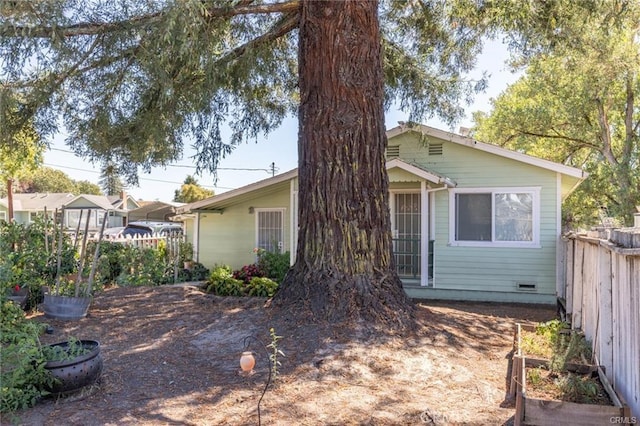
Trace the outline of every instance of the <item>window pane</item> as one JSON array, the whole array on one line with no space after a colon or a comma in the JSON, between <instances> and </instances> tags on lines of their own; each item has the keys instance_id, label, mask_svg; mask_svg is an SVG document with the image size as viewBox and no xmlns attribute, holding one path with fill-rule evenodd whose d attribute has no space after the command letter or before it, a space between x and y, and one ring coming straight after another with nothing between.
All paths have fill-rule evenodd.
<instances>
[{"instance_id":1,"label":"window pane","mask_svg":"<svg viewBox=\"0 0 640 426\"><path fill-rule=\"evenodd\" d=\"M491 194L477 194L456 194L456 241L491 241Z\"/></svg>"},{"instance_id":2,"label":"window pane","mask_svg":"<svg viewBox=\"0 0 640 426\"><path fill-rule=\"evenodd\" d=\"M533 241L533 198L531 193L495 193L495 235L496 241Z\"/></svg>"}]
</instances>

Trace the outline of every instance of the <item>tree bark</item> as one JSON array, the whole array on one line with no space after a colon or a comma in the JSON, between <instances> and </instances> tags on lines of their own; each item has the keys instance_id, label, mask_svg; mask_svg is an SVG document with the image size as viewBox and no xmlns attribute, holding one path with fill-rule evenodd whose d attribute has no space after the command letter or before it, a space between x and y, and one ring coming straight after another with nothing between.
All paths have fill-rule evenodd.
<instances>
[{"instance_id":1,"label":"tree bark","mask_svg":"<svg viewBox=\"0 0 640 426\"><path fill-rule=\"evenodd\" d=\"M12 222L14 218L13 195L13 179L7 179L6 186L7 184L6 190L7 188L7 201L8 215L7 220L8 222Z\"/></svg>"},{"instance_id":2,"label":"tree bark","mask_svg":"<svg viewBox=\"0 0 640 426\"><path fill-rule=\"evenodd\" d=\"M299 80L301 97L299 111L299 226L296 262L285 278L272 304L285 309L300 308L311 314L315 320L361 324L397 329L405 329L414 327L414 306L405 293L396 271L393 258L388 195L388 181L384 155L387 142L384 125L382 59L376 1L302 1L299 37Z\"/></svg>"}]
</instances>

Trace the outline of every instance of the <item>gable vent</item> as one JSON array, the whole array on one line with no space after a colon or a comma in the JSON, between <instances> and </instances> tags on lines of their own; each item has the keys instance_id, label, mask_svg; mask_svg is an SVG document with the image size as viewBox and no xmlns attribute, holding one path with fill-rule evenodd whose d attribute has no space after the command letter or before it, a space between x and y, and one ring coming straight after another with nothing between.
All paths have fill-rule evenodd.
<instances>
[{"instance_id":1,"label":"gable vent","mask_svg":"<svg viewBox=\"0 0 640 426\"><path fill-rule=\"evenodd\" d=\"M537 291L537 284L532 282L517 282L516 285L517 290L520 291L534 292Z\"/></svg>"},{"instance_id":2,"label":"gable vent","mask_svg":"<svg viewBox=\"0 0 640 426\"><path fill-rule=\"evenodd\" d=\"M432 156L441 155L443 154L443 143L429 143L428 146L428 155Z\"/></svg>"},{"instance_id":3,"label":"gable vent","mask_svg":"<svg viewBox=\"0 0 640 426\"><path fill-rule=\"evenodd\" d=\"M386 153L386 157L389 161L389 159L399 158L400 154L400 146L398 145L389 145L387 148Z\"/></svg>"}]
</instances>

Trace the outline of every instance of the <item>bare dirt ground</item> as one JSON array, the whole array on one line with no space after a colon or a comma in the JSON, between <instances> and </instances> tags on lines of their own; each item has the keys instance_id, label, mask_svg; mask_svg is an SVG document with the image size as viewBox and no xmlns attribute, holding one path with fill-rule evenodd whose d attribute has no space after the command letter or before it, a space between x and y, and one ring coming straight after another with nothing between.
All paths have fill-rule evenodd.
<instances>
[{"instance_id":1,"label":"bare dirt ground","mask_svg":"<svg viewBox=\"0 0 640 426\"><path fill-rule=\"evenodd\" d=\"M42 343L52 343L72 338L100 340L104 365L102 377L96 385L79 393L62 398L43 400L33 408L15 413L15 423L27 425L242 425L259 424L258 403L268 377L269 361L265 347L269 342L269 328L273 326L282 337L279 346L285 353L277 380L268 388L260 405L260 421L266 425L390 425L459 424L498 425L511 423L514 410L512 401L506 400L508 359L512 348L513 323L517 321L541 321L553 318L555 311L549 307L477 303L427 302L419 305L419 330L409 336L378 335L357 338L342 330L320 325L304 325L270 317L270 310L264 308L265 298L223 298L202 293L197 287L112 288L96 296L87 318L77 321L48 320L38 313L33 317L54 326L54 334L42 336ZM239 358L242 350L251 350L258 356L254 375L246 377L239 374ZM12 420L5 416L0 423L10 424Z\"/></svg>"}]
</instances>

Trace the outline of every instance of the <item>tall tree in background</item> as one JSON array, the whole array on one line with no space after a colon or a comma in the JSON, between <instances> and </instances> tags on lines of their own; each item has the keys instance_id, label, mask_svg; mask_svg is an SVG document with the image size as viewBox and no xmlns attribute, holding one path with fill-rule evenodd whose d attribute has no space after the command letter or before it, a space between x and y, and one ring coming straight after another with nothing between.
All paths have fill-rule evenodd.
<instances>
[{"instance_id":1,"label":"tall tree in background","mask_svg":"<svg viewBox=\"0 0 640 426\"><path fill-rule=\"evenodd\" d=\"M124 186L118 174L118 170L111 161L107 161L101 169L101 173L99 181L99 185L103 192L108 196L120 195L124 188Z\"/></svg>"},{"instance_id":2,"label":"tall tree in background","mask_svg":"<svg viewBox=\"0 0 640 426\"><path fill-rule=\"evenodd\" d=\"M524 76L494 100L491 114L476 114L476 127L474 135L478 139L495 142L533 155L583 168L590 173L590 177L568 200L565 221L573 225L593 225L601 206L607 206L610 214L630 222L636 205L640 205L640 170L638 166L640 151L640 111L637 100L640 95L640 5L637 1L575 2L569 0L552 2L514 2L513 8L521 8L518 19L505 22L507 29L518 36L512 45L517 56L517 64L527 66Z\"/></svg>"},{"instance_id":3,"label":"tall tree in background","mask_svg":"<svg viewBox=\"0 0 640 426\"><path fill-rule=\"evenodd\" d=\"M215 171L218 161L238 144L276 128L288 114L299 113L300 234L296 261L274 305L308 310L316 318L401 328L413 325L411 304L406 298L392 261L384 150L386 145L383 106L398 105L416 122L436 113L452 122L464 113L460 104L484 87L484 81L465 81L461 75L472 67L479 49L481 14L470 1L309 1L195 0L144 2L123 1L61 2L4 2L0 15L0 53L5 59L3 73L9 86L23 88L29 94L37 121L44 128L53 124L61 112L69 134L68 145L78 154L97 160L109 158L117 164L119 174L135 184L139 166L145 170L179 159L186 140L197 149L197 166ZM232 131L228 140L223 140L220 132L224 124Z\"/></svg>"},{"instance_id":4,"label":"tall tree in background","mask_svg":"<svg viewBox=\"0 0 640 426\"><path fill-rule=\"evenodd\" d=\"M46 144L42 141L31 120L22 120L21 117L24 113L24 107L14 95L0 86L0 180L5 184L8 204L8 217L10 221L14 218L13 201L13 186L14 180L35 169L42 161Z\"/></svg>"},{"instance_id":5,"label":"tall tree in background","mask_svg":"<svg viewBox=\"0 0 640 426\"><path fill-rule=\"evenodd\" d=\"M214 195L214 192L203 187L199 185L197 180L192 176L188 175L185 179L179 190L175 190L175 193L173 201L177 202L186 203L190 203L201 200L205 199Z\"/></svg>"},{"instance_id":6,"label":"tall tree in background","mask_svg":"<svg viewBox=\"0 0 640 426\"><path fill-rule=\"evenodd\" d=\"M80 181L72 179L65 173L59 170L43 166L24 174L15 184L15 191L22 193L61 193L84 194L103 195L99 186L95 184L85 180Z\"/></svg>"}]
</instances>

